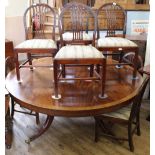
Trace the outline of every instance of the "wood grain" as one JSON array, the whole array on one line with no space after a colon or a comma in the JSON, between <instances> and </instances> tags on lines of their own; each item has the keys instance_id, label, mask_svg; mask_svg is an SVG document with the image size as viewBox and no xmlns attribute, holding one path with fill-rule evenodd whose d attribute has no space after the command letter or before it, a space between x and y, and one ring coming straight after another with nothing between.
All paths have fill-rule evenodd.
<instances>
[{"instance_id":1,"label":"wood grain","mask_svg":"<svg viewBox=\"0 0 155 155\"><path fill-rule=\"evenodd\" d=\"M22 105L22 106L32 110L50 115L67 116L87 116L94 115L110 111L115 110L127 104L137 94L137 90L140 86L142 82L142 78L140 74L137 74L139 80L132 80L132 74L133 70L130 66L125 66L121 69L116 69L115 66L107 66L107 76L106 78L105 93L109 96L105 99L100 99L98 96L100 92L100 83L96 81L92 82L93 81L80 81L82 80L74 81L75 80L68 81L64 81L59 84L59 91L63 97L59 100L55 100L50 96L54 93L53 86L53 71L49 68L37 68L32 71L27 68L21 68L21 76L22 82L23 83L19 84L16 79L16 75L15 71L10 72L6 79L6 88L14 98L16 102ZM79 67L71 68L67 67L66 72L66 76L70 77L77 76L85 76L85 74L89 74L89 71L87 67ZM38 59L33 62L35 65L39 64L44 65L52 63L52 58L41 58L43 59Z\"/></svg>"}]
</instances>

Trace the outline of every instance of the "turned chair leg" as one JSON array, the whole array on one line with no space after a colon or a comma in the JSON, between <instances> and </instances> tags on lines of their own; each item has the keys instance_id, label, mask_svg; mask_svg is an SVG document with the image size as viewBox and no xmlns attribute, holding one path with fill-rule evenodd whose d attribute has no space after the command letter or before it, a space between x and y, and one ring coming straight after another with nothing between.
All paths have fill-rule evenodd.
<instances>
[{"instance_id":1,"label":"turned chair leg","mask_svg":"<svg viewBox=\"0 0 155 155\"><path fill-rule=\"evenodd\" d=\"M134 152L134 148L132 136L132 125L130 125L132 124L128 125L128 139L130 150L130 151Z\"/></svg>"}]
</instances>

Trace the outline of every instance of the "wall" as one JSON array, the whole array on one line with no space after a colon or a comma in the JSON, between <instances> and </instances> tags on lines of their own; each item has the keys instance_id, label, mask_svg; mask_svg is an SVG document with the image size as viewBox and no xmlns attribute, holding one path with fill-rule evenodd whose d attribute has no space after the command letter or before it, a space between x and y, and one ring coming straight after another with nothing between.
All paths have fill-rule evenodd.
<instances>
[{"instance_id":1,"label":"wall","mask_svg":"<svg viewBox=\"0 0 155 155\"><path fill-rule=\"evenodd\" d=\"M28 0L15 0L11 1L13 0L8 0L8 6L6 6L5 11L5 38L6 38L13 41L14 45L16 45L21 42L25 39L25 35L23 23L23 16L24 12L28 5Z\"/></svg>"}]
</instances>

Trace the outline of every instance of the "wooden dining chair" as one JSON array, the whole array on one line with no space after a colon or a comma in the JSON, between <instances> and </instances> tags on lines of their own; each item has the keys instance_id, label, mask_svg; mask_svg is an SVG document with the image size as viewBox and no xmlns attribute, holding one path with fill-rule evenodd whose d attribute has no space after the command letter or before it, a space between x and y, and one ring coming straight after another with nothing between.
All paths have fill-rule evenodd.
<instances>
[{"instance_id":1,"label":"wooden dining chair","mask_svg":"<svg viewBox=\"0 0 155 155\"><path fill-rule=\"evenodd\" d=\"M26 40L21 43L14 48L14 56L15 54L16 69L17 79L20 83L20 69L24 67L29 67L32 71L34 66L33 64L31 59L46 56L51 56L53 57L57 51L57 45L55 41L55 36L56 18L56 14L53 8L46 4L38 3L40 4L34 4L27 8L24 14L23 19L25 31ZM27 60L20 65L18 55L19 53L23 53L27 54ZM51 67L51 64L48 64L46 67ZM50 37L46 35L48 34L50 30ZM50 21L50 24L48 29L47 26ZM34 67L44 67L46 66L36 66ZM29 62L29 65L26 63ZM52 64L52 59L51 62Z\"/></svg>"},{"instance_id":2,"label":"wooden dining chair","mask_svg":"<svg viewBox=\"0 0 155 155\"><path fill-rule=\"evenodd\" d=\"M135 53L134 52L130 52L125 54L124 55L122 58L122 62L126 63L132 66L133 68L134 66ZM143 68L143 60L141 56L139 55L138 54L137 66L137 70L139 70L142 66Z\"/></svg>"},{"instance_id":3,"label":"wooden dining chair","mask_svg":"<svg viewBox=\"0 0 155 155\"><path fill-rule=\"evenodd\" d=\"M36 124L39 124L39 113L35 112L35 114L33 111L27 112L28 111L23 111L15 109L15 107L16 103L14 102L13 98L6 89L7 94L6 92L6 96L9 96L11 100L11 118L15 117L14 116L14 112L17 112L31 115L36 117ZM9 57L6 58L5 63L5 75L6 77L8 73L9 75L9 72L13 71L15 68L15 62L14 57L9 56Z\"/></svg>"},{"instance_id":4,"label":"wooden dining chair","mask_svg":"<svg viewBox=\"0 0 155 155\"><path fill-rule=\"evenodd\" d=\"M58 99L62 97L58 94L58 81L63 80L96 80L100 80L101 84L101 92L100 97L103 98L105 97L104 90L105 85L106 69L106 60L101 52L97 50L94 46L95 46L95 40L97 25L96 19L96 15L92 10L91 8L86 5L80 3L72 2L74 3L69 3L65 5L61 12L59 16L59 23L60 41L61 47L60 49L55 56L53 61L54 69L54 93L53 98ZM74 66L74 68L76 64L82 67L85 66L92 66L90 69L90 76L88 77L83 77L67 78L65 70L66 66ZM70 39L66 40L64 37L64 21L67 15L68 22L65 22L67 27L68 25L71 29L69 33L70 33ZM90 39L85 36L86 32L85 30L90 26L90 20L91 22L91 27L93 22L93 37ZM95 70L93 66L99 63L102 67L102 71L103 72L99 73ZM59 68L60 64L62 66L62 70L60 72Z\"/></svg>"},{"instance_id":5,"label":"wooden dining chair","mask_svg":"<svg viewBox=\"0 0 155 155\"><path fill-rule=\"evenodd\" d=\"M133 102L127 106L117 110L113 112L107 113L93 117L95 118L95 140L97 143L99 134L99 129L102 129L103 132L101 133L105 136L118 140L123 140L128 141L130 149L133 153L134 149L133 140L133 135L137 129L137 134L139 137L141 133L140 130L140 109L143 95L146 87L149 80L149 77L146 77L143 82L137 93L137 95L133 98ZM118 137L115 136L110 127L107 126L106 123L110 123L112 124L116 123L118 124L127 125L128 129L128 138ZM132 126L135 125L134 127Z\"/></svg>"},{"instance_id":6,"label":"wooden dining chair","mask_svg":"<svg viewBox=\"0 0 155 155\"><path fill-rule=\"evenodd\" d=\"M103 5L97 10L98 25L97 38L97 42L96 46L98 49L98 50L102 51L105 56L110 55L119 55L119 60L118 65L114 64L119 68L123 66L121 65L126 65L120 60L122 60L123 52L135 52L134 63L133 79L134 78L136 78L137 69L138 50L138 46L134 42L129 40L125 38L126 30L126 18L127 18L125 10L118 4L114 3L107 3ZM106 30L106 35L105 37L101 37L101 32L104 30Z\"/></svg>"}]
</instances>

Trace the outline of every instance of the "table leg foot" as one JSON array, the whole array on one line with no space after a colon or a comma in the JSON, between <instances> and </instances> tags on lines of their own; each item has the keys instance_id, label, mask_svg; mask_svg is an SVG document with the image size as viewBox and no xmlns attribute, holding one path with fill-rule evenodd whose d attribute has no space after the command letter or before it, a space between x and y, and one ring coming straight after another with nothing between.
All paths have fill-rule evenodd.
<instances>
[{"instance_id":1,"label":"table leg foot","mask_svg":"<svg viewBox=\"0 0 155 155\"><path fill-rule=\"evenodd\" d=\"M26 140L25 139L25 143L30 144L30 142L36 139L42 135L46 130L47 132L47 130L50 126L52 124L54 117L55 116L50 116L48 115L46 120L44 124L41 128L40 130L39 128L39 131L37 133Z\"/></svg>"},{"instance_id":2,"label":"table leg foot","mask_svg":"<svg viewBox=\"0 0 155 155\"><path fill-rule=\"evenodd\" d=\"M120 69L124 67L121 65L118 65L114 66L118 69Z\"/></svg>"},{"instance_id":3,"label":"table leg foot","mask_svg":"<svg viewBox=\"0 0 155 155\"><path fill-rule=\"evenodd\" d=\"M61 99L61 95L59 93L57 97L54 95L52 95L52 99L58 100Z\"/></svg>"},{"instance_id":4,"label":"table leg foot","mask_svg":"<svg viewBox=\"0 0 155 155\"><path fill-rule=\"evenodd\" d=\"M108 96L109 95L105 94L102 96L100 93L98 96L100 99L104 99L108 97Z\"/></svg>"}]
</instances>

